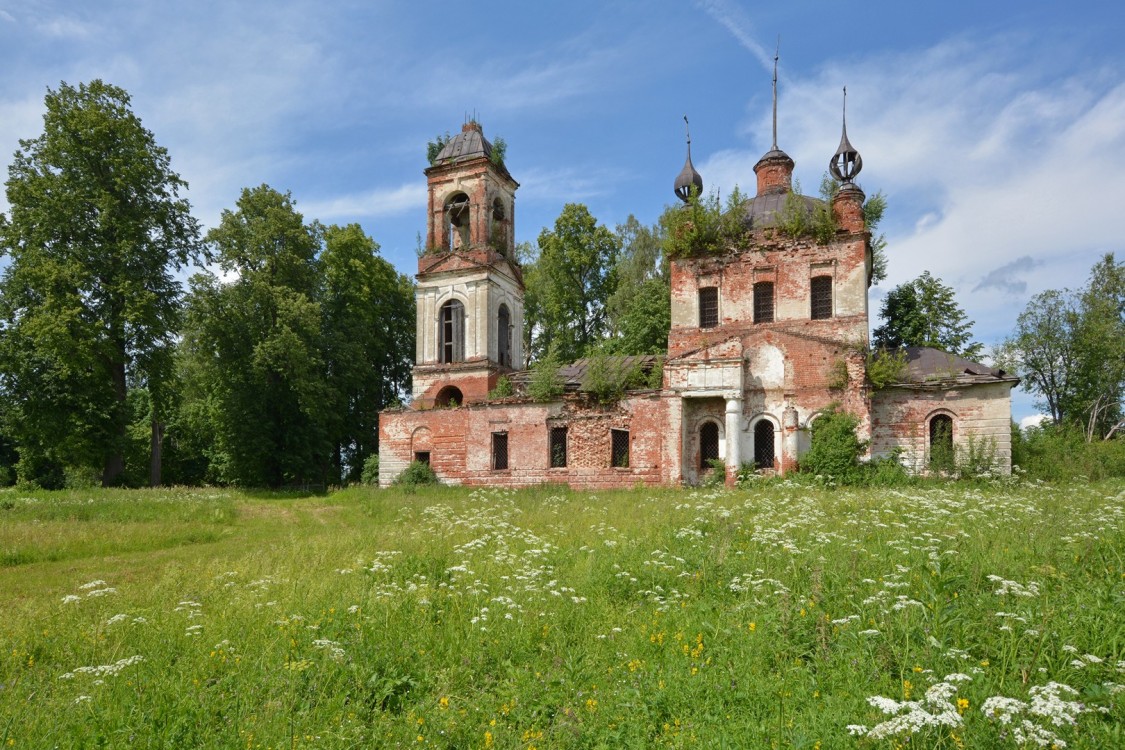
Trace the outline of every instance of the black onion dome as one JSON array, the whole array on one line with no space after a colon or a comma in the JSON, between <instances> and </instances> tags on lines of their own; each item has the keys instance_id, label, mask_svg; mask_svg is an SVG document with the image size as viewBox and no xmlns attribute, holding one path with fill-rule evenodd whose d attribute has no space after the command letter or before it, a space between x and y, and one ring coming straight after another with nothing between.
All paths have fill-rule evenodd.
<instances>
[{"instance_id":1,"label":"black onion dome","mask_svg":"<svg viewBox=\"0 0 1125 750\"><path fill-rule=\"evenodd\" d=\"M674 187L674 192L683 202L687 203L693 192L697 195L701 195L703 188L703 180L692 164L689 143L687 157L685 164L683 168L675 180Z\"/></svg>"}]
</instances>

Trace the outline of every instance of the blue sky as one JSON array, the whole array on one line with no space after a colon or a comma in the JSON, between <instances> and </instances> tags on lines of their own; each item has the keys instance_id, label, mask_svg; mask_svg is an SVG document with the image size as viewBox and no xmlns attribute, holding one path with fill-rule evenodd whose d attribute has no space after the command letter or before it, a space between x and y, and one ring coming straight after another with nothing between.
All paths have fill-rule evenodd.
<instances>
[{"instance_id":1,"label":"blue sky","mask_svg":"<svg viewBox=\"0 0 1125 750\"><path fill-rule=\"evenodd\" d=\"M516 238L533 241L568 202L581 202L610 227L632 214L651 223L674 197L670 189L684 159L683 114L691 117L694 160L708 188L754 187L753 163L770 147L770 57L780 34L779 145L793 157L804 192L813 193L839 141L840 89L848 85L849 138L864 156L864 190L887 193L890 278L872 293L872 318L885 291L927 269L955 288L980 340L990 344L1008 335L1029 297L1043 289L1080 286L1102 252L1121 252L1125 165L1125 4L1105 2L774 2L479 2L475 3L305 2L28 2L0 0L0 166L8 165L20 139L39 135L46 88L100 78L129 90L134 108L190 185L188 195L203 225L211 227L244 187L263 183L291 192L304 215L329 223L359 222L401 272L414 273L416 234L425 230L425 142L476 114L488 136L507 140L509 169L517 181ZM1014 402L1017 419L1033 412L1029 397Z\"/></svg>"}]
</instances>

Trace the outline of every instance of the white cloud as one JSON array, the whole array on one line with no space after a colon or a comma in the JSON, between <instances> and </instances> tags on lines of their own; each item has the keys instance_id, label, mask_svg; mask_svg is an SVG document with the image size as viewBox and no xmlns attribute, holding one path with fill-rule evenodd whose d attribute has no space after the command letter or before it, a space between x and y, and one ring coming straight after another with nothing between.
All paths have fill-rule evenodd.
<instances>
[{"instance_id":1,"label":"white cloud","mask_svg":"<svg viewBox=\"0 0 1125 750\"><path fill-rule=\"evenodd\" d=\"M1030 295L1047 288L1080 285L1100 253L1117 248L1120 240L1119 203L1125 192L1125 129L1125 84L1119 72L1109 82L1104 70L1064 79L1042 79L1026 40L1000 37L986 40L953 39L920 52L833 62L810 78L791 81L780 93L779 145L795 159L804 193L814 193L840 135L840 86L848 84L849 138L863 154L865 170L860 179L871 193L880 189L888 194L889 208L884 228L889 240L890 286L929 270L956 289L959 301L976 325L977 338L991 342L1007 334ZM768 147L769 111L757 113L756 148L713 153L699 168L706 183L727 192L737 183L754 191L753 165ZM1009 266L1020 273L1010 284L988 283L993 274ZM1016 263L1031 256L1035 267Z\"/></svg>"},{"instance_id":2,"label":"white cloud","mask_svg":"<svg viewBox=\"0 0 1125 750\"><path fill-rule=\"evenodd\" d=\"M753 36L753 26L741 8L726 0L696 0L696 5L727 29L744 48L753 54L767 71L773 71L773 58L766 50Z\"/></svg>"},{"instance_id":3,"label":"white cloud","mask_svg":"<svg viewBox=\"0 0 1125 750\"><path fill-rule=\"evenodd\" d=\"M1034 414L1022 418L1019 422L1019 426L1021 430L1026 430L1031 427L1037 427L1050 419L1047 415L1039 414Z\"/></svg>"},{"instance_id":4,"label":"white cloud","mask_svg":"<svg viewBox=\"0 0 1125 750\"><path fill-rule=\"evenodd\" d=\"M307 219L370 218L385 217L423 210L426 202L426 186L419 180L394 188L382 189L322 199L315 199L299 203L298 208Z\"/></svg>"}]
</instances>

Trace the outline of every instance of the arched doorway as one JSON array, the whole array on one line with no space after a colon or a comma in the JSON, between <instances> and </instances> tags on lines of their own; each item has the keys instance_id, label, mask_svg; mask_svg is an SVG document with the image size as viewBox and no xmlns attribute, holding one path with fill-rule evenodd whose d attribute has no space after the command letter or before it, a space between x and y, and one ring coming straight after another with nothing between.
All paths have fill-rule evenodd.
<instances>
[{"instance_id":1,"label":"arched doorway","mask_svg":"<svg viewBox=\"0 0 1125 750\"><path fill-rule=\"evenodd\" d=\"M929 424L929 465L932 470L939 471L951 471L955 465L953 438L953 421L951 416L944 414L937 414L932 417Z\"/></svg>"},{"instance_id":2,"label":"arched doorway","mask_svg":"<svg viewBox=\"0 0 1125 750\"><path fill-rule=\"evenodd\" d=\"M710 461L720 459L720 440L719 425L713 421L706 421L699 427L699 469L704 470L711 468Z\"/></svg>"}]
</instances>

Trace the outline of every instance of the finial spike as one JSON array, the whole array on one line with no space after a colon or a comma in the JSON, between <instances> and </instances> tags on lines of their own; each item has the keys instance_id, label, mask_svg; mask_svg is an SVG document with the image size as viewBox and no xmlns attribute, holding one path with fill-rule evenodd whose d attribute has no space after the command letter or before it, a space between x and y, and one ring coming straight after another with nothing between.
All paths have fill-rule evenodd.
<instances>
[{"instance_id":1,"label":"finial spike","mask_svg":"<svg viewBox=\"0 0 1125 750\"><path fill-rule=\"evenodd\" d=\"M686 114L683 117L685 123L686 137L688 146L690 147L691 140L690 135L690 127L688 117Z\"/></svg>"},{"instance_id":2,"label":"finial spike","mask_svg":"<svg viewBox=\"0 0 1125 750\"><path fill-rule=\"evenodd\" d=\"M772 84L773 100L772 131L773 141L771 150L778 150L777 139L777 71L779 55L780 41L780 36L778 34L777 45L775 52Z\"/></svg>"}]
</instances>

